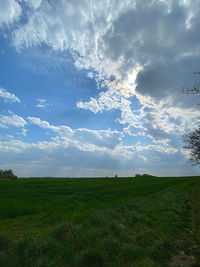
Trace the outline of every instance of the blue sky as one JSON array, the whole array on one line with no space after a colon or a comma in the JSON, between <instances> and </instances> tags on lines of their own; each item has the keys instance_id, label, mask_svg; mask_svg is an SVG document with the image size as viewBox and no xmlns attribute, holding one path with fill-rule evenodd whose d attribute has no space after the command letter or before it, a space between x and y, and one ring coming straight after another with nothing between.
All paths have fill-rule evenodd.
<instances>
[{"instance_id":1,"label":"blue sky","mask_svg":"<svg viewBox=\"0 0 200 267\"><path fill-rule=\"evenodd\" d=\"M199 16L200 8L198 0L165 1L161 0L148 1L130 0L118 1L104 0L100 1L64 0L53 1L49 0L0 0L0 168L4 169L11 168L19 176L57 176L83 177L102 176L131 176L137 173L146 173L162 176L185 175L200 175L200 168L189 165L187 152L183 149L182 136L197 126L199 111L198 107L199 95L189 96L183 94L183 90L191 87L200 78L193 73L200 70L200 40L199 32L200 20Z\"/></svg>"}]
</instances>

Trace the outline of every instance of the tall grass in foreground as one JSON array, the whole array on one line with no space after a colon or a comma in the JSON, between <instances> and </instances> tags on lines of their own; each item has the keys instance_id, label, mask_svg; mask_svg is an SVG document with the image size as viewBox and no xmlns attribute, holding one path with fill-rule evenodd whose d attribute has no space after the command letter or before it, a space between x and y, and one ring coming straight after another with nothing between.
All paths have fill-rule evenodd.
<instances>
[{"instance_id":1,"label":"tall grass in foreground","mask_svg":"<svg viewBox=\"0 0 200 267\"><path fill-rule=\"evenodd\" d=\"M192 216L200 208L196 203L200 203L199 190L200 188L198 180L192 183L187 181L151 194L138 196L127 202L112 208L104 209L94 212L85 220L80 223L75 223L72 221L64 221L56 226L42 237L40 235L24 237L15 242L14 240L9 240L0 234L0 266L42 266L114 266L158 267L169 266L179 266L183 263L187 266L200 266L200 262L198 258L199 247L194 244L194 237L191 235L193 230L197 232L199 229Z\"/></svg>"}]
</instances>

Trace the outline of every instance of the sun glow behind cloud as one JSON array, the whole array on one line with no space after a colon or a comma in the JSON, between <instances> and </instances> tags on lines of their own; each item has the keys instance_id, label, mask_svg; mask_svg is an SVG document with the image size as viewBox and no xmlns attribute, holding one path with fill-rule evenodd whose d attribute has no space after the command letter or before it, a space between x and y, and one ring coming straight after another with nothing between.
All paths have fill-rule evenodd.
<instances>
[{"instance_id":1,"label":"sun glow behind cloud","mask_svg":"<svg viewBox=\"0 0 200 267\"><path fill-rule=\"evenodd\" d=\"M122 87L124 90L123 92L126 97L130 97L132 95L136 95L136 91L135 90L137 85L136 81L138 73L143 69L143 67L139 65L135 67L131 73L128 73L128 77L126 81L124 82L124 86L122 83Z\"/></svg>"}]
</instances>

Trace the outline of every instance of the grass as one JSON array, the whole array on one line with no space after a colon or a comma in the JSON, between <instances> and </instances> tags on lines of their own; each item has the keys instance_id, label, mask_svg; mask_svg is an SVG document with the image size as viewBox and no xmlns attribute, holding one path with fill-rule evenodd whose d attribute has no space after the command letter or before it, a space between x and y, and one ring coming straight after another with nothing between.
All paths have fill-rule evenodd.
<instances>
[{"instance_id":1,"label":"grass","mask_svg":"<svg viewBox=\"0 0 200 267\"><path fill-rule=\"evenodd\" d=\"M15 181L0 181L0 266L140 266L194 266L200 266L199 250L200 236L199 225L200 203L200 181L198 177L163 178L142 177L138 178L96 179L19 179Z\"/></svg>"}]
</instances>

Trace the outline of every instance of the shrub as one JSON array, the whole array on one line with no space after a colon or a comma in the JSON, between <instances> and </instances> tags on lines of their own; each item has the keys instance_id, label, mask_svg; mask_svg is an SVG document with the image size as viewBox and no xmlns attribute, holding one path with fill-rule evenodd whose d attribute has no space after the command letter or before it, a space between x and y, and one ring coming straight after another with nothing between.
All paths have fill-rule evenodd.
<instances>
[{"instance_id":1,"label":"shrub","mask_svg":"<svg viewBox=\"0 0 200 267\"><path fill-rule=\"evenodd\" d=\"M17 177L18 176L14 175L12 170L11 169L7 170L4 170L0 169L0 179L16 179Z\"/></svg>"}]
</instances>

